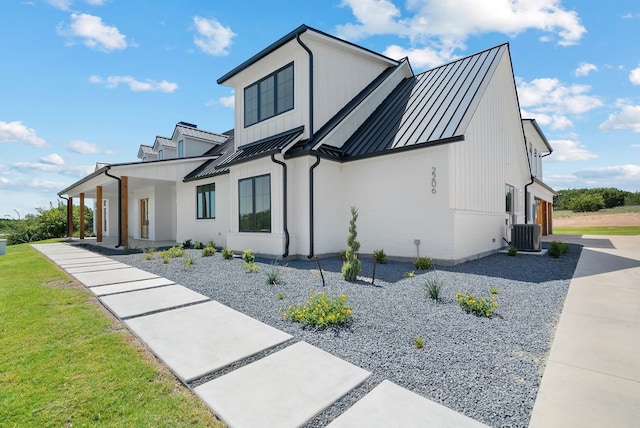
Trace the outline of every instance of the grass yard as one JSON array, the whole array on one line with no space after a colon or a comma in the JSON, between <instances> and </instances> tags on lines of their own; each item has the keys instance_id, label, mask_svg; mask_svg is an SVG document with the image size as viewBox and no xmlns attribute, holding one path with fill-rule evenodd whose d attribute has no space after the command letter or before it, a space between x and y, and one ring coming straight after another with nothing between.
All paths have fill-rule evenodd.
<instances>
[{"instance_id":1,"label":"grass yard","mask_svg":"<svg viewBox=\"0 0 640 428\"><path fill-rule=\"evenodd\" d=\"M590 235L640 235L640 226L601 226L579 227L560 227L554 226L553 231L554 234Z\"/></svg>"},{"instance_id":2,"label":"grass yard","mask_svg":"<svg viewBox=\"0 0 640 428\"><path fill-rule=\"evenodd\" d=\"M28 245L8 246L6 255L0 258L0 426L79 426L96 425L121 427L140 426L191 426L220 427L224 426L195 395L186 388L135 339L123 326L97 303L93 295Z\"/></svg>"}]
</instances>

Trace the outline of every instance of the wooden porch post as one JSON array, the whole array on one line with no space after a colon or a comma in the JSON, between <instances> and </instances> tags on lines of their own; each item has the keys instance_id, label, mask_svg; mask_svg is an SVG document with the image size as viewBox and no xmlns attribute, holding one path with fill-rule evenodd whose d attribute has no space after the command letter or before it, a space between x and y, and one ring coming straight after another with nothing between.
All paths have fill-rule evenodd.
<instances>
[{"instance_id":1,"label":"wooden porch post","mask_svg":"<svg viewBox=\"0 0 640 428\"><path fill-rule=\"evenodd\" d=\"M120 229L122 245L124 246L128 245L128 178L129 177L125 176L120 177L121 181L121 199L120 203L121 217L121 231Z\"/></svg>"},{"instance_id":2,"label":"wooden porch post","mask_svg":"<svg viewBox=\"0 0 640 428\"><path fill-rule=\"evenodd\" d=\"M67 234L68 238L72 238L73 236L73 198L69 196L67 206Z\"/></svg>"},{"instance_id":3,"label":"wooden porch post","mask_svg":"<svg viewBox=\"0 0 640 428\"><path fill-rule=\"evenodd\" d=\"M103 214L102 209L102 186L96 186L96 213L95 211L96 218L96 242L102 242L103 238L102 233L103 229L102 222L103 222L102 215Z\"/></svg>"},{"instance_id":4,"label":"wooden porch post","mask_svg":"<svg viewBox=\"0 0 640 428\"><path fill-rule=\"evenodd\" d=\"M84 193L80 193L80 213L79 228L80 238L81 240L85 239L85 231L84 210Z\"/></svg>"}]
</instances>

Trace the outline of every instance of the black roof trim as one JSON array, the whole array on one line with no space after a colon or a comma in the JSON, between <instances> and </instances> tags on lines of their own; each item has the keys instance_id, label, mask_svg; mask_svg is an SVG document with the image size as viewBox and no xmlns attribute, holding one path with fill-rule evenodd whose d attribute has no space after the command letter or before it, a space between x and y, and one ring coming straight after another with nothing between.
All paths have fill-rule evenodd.
<instances>
[{"instance_id":1,"label":"black roof trim","mask_svg":"<svg viewBox=\"0 0 640 428\"><path fill-rule=\"evenodd\" d=\"M334 36L303 24L298 27L241 64L216 80L218 84L222 84L243 70L262 59L273 52L292 40L293 40L299 35L307 31L311 31L367 52L386 60L398 63L398 61L385 56L379 53Z\"/></svg>"},{"instance_id":2,"label":"black roof trim","mask_svg":"<svg viewBox=\"0 0 640 428\"><path fill-rule=\"evenodd\" d=\"M259 158L273 154L279 153L303 133L305 126L298 127L251 143L238 147L237 151L220 163L219 167L227 167L236 164Z\"/></svg>"}]
</instances>

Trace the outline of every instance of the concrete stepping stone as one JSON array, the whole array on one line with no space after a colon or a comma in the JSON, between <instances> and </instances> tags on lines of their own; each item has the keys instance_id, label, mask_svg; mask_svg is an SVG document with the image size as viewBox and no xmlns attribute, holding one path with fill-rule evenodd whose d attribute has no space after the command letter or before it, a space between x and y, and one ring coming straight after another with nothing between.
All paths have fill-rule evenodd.
<instances>
[{"instance_id":1,"label":"concrete stepping stone","mask_svg":"<svg viewBox=\"0 0 640 428\"><path fill-rule=\"evenodd\" d=\"M72 274L76 279L88 287L135 281L139 280L155 278L159 278L159 276L136 268L131 267L129 268L112 270L96 273L92 272L78 273Z\"/></svg>"},{"instance_id":2,"label":"concrete stepping stone","mask_svg":"<svg viewBox=\"0 0 640 428\"><path fill-rule=\"evenodd\" d=\"M175 284L174 282L162 277L150 279L101 286L90 287L89 289L97 296L102 296L117 293L139 290L156 287Z\"/></svg>"},{"instance_id":3,"label":"concrete stepping stone","mask_svg":"<svg viewBox=\"0 0 640 428\"><path fill-rule=\"evenodd\" d=\"M385 380L326 427L334 428L363 427L373 428L382 427L406 427L473 428L488 428L487 426L455 411L425 398L390 381Z\"/></svg>"},{"instance_id":4,"label":"concrete stepping stone","mask_svg":"<svg viewBox=\"0 0 640 428\"><path fill-rule=\"evenodd\" d=\"M175 284L164 287L133 291L126 293L103 296L100 299L104 305L108 307L114 314L121 318L140 315L159 310L173 308L187 304L209 300L207 297L180 285Z\"/></svg>"},{"instance_id":5,"label":"concrete stepping stone","mask_svg":"<svg viewBox=\"0 0 640 428\"><path fill-rule=\"evenodd\" d=\"M299 342L280 351L195 388L196 393L227 425L235 427L298 427L311 419L364 381L371 373L330 354L305 342ZM365 424L358 424L355 426L368 426Z\"/></svg>"},{"instance_id":6,"label":"concrete stepping stone","mask_svg":"<svg viewBox=\"0 0 640 428\"><path fill-rule=\"evenodd\" d=\"M71 274L78 273L107 271L117 269L129 268L130 266L122 263L113 261L113 262L107 264L103 263L95 265L93 264L89 265L68 267L63 267L64 270Z\"/></svg>"},{"instance_id":7,"label":"concrete stepping stone","mask_svg":"<svg viewBox=\"0 0 640 428\"><path fill-rule=\"evenodd\" d=\"M56 262L60 267L64 269L74 267L78 267L94 265L98 266L99 265L109 264L113 263L117 263L112 259L105 257L93 259L84 259L64 261Z\"/></svg>"},{"instance_id":8,"label":"concrete stepping stone","mask_svg":"<svg viewBox=\"0 0 640 428\"><path fill-rule=\"evenodd\" d=\"M186 382L197 378L291 339L290 335L265 324L215 301L199 304L126 320L126 325L181 379Z\"/></svg>"}]
</instances>

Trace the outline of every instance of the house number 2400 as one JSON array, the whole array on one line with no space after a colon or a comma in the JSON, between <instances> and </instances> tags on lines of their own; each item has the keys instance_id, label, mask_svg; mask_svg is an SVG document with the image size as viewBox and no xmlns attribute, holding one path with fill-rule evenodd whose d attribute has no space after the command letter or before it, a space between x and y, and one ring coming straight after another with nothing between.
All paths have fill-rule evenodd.
<instances>
[{"instance_id":1,"label":"house number 2400","mask_svg":"<svg viewBox=\"0 0 640 428\"><path fill-rule=\"evenodd\" d=\"M436 167L432 167L432 178L431 182L432 190L432 194L436 194L437 193L436 186L437 186L436 179Z\"/></svg>"}]
</instances>

